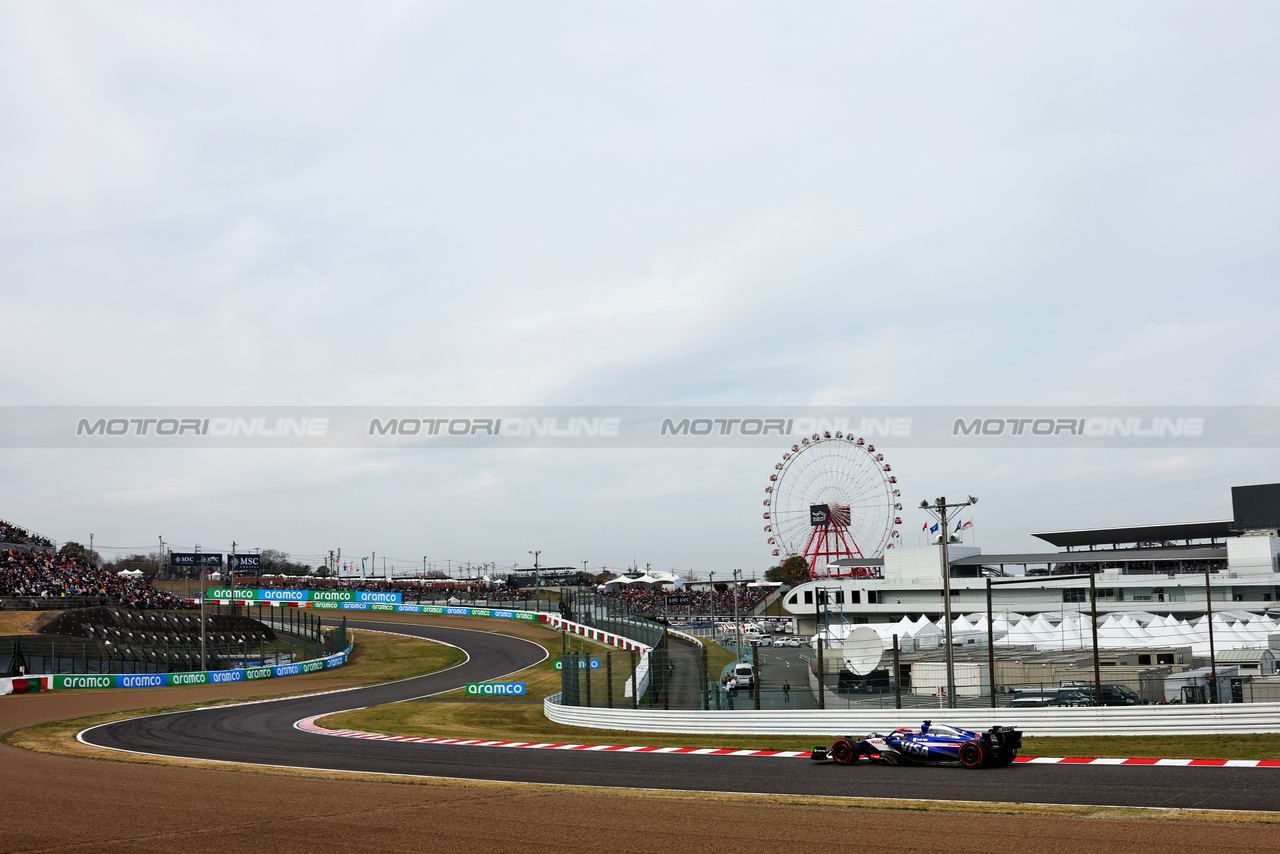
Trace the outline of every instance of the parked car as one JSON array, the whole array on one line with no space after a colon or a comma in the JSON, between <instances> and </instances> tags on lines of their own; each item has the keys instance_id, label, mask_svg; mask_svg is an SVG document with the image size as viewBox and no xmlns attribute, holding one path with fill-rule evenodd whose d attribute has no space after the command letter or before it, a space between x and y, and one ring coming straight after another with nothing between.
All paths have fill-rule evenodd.
<instances>
[{"instance_id":1,"label":"parked car","mask_svg":"<svg viewBox=\"0 0 1280 854\"><path fill-rule=\"evenodd\" d=\"M1091 697L1077 690L1033 690L1029 691L1016 691L1014 697L1006 706L1012 708L1064 707L1088 706L1093 705Z\"/></svg>"},{"instance_id":2,"label":"parked car","mask_svg":"<svg viewBox=\"0 0 1280 854\"><path fill-rule=\"evenodd\" d=\"M1142 700L1139 694L1126 686L1118 684L1102 683L1102 706L1113 706L1142 705ZM1085 705L1094 705L1093 699L1095 694L1095 687L1094 683L1079 681L1060 683L1063 689L1079 693L1085 697Z\"/></svg>"}]
</instances>

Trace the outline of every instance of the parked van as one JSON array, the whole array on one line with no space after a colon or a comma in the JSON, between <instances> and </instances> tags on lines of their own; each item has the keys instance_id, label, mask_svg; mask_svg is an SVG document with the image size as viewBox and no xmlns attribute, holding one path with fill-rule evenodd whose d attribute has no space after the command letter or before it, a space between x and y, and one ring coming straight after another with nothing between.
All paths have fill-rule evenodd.
<instances>
[{"instance_id":1,"label":"parked van","mask_svg":"<svg viewBox=\"0 0 1280 854\"><path fill-rule=\"evenodd\" d=\"M749 690L753 688L754 682L754 670L752 665L748 663L740 663L734 666L733 677L733 681L734 687L738 690Z\"/></svg>"}]
</instances>

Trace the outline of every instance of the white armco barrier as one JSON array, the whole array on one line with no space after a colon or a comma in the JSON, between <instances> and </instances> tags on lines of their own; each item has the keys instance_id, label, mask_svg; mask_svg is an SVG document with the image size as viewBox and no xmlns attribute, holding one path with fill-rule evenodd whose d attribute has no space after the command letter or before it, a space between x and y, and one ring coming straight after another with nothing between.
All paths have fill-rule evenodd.
<instances>
[{"instance_id":1,"label":"white armco barrier","mask_svg":"<svg viewBox=\"0 0 1280 854\"><path fill-rule=\"evenodd\" d=\"M1160 705L1129 707L1080 707L1013 709L1008 708L787 710L749 711L718 711L585 708L558 705L558 695L544 701L544 713L553 722L573 726L634 731L703 734L749 734L840 735L892 730L898 727L917 727L925 719L973 730L982 730L994 725L1015 726L1025 734L1036 736L1225 734L1234 733L1280 733L1280 703L1201 705Z\"/></svg>"}]
</instances>

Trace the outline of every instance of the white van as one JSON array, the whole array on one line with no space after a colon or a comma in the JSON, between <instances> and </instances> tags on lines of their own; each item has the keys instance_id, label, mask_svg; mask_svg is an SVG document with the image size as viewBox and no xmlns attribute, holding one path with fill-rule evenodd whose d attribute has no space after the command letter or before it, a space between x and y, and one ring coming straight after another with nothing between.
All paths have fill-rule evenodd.
<instances>
[{"instance_id":1,"label":"white van","mask_svg":"<svg viewBox=\"0 0 1280 854\"><path fill-rule=\"evenodd\" d=\"M734 687L738 690L748 690L752 689L754 682L754 673L753 666L748 663L740 663L735 666L733 673L733 681Z\"/></svg>"}]
</instances>

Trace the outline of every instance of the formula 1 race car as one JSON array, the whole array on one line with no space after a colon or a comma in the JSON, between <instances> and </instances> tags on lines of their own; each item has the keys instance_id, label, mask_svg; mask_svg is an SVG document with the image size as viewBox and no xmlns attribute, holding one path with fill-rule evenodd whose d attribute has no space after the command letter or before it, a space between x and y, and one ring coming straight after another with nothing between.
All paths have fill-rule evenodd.
<instances>
[{"instance_id":1,"label":"formula 1 race car","mask_svg":"<svg viewBox=\"0 0 1280 854\"><path fill-rule=\"evenodd\" d=\"M834 760L839 765L853 765L864 755L873 762L896 765L941 764L958 764L966 768L997 767L1012 764L1021 745L1021 733L1014 727L995 726L984 732L978 733L944 725L934 725L926 719L919 730L897 729L886 735L873 733L863 738L848 736L838 739L831 748L815 747L810 758L816 761Z\"/></svg>"}]
</instances>

